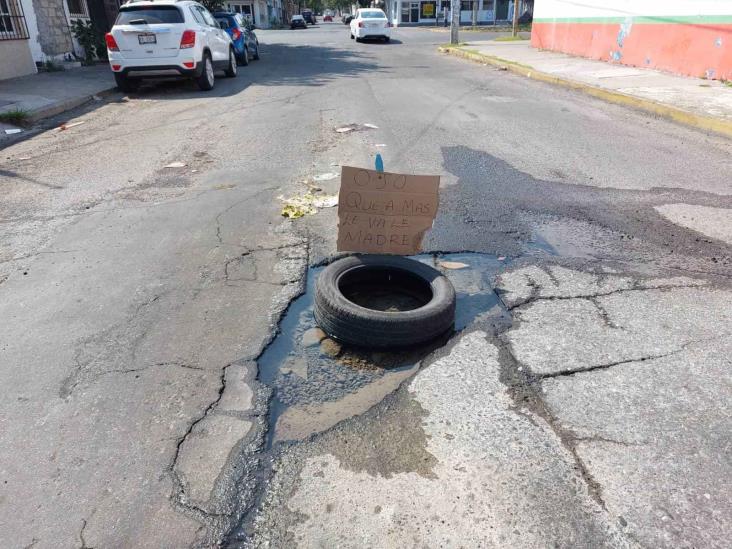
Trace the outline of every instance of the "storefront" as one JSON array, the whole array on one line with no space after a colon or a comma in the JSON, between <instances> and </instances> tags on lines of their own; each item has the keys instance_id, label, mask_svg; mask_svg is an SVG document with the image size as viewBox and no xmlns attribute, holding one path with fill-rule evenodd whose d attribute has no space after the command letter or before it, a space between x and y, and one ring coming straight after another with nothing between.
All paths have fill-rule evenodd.
<instances>
[{"instance_id":1,"label":"storefront","mask_svg":"<svg viewBox=\"0 0 732 549\"><path fill-rule=\"evenodd\" d=\"M389 14L395 25L407 26L412 25L434 25L444 22L445 14L449 14L451 4L450 0L394 0L392 13ZM492 24L509 20L513 12L513 0L461 0L460 24L468 24L472 23L473 2L477 2L478 6L477 19L479 24Z\"/></svg>"}]
</instances>

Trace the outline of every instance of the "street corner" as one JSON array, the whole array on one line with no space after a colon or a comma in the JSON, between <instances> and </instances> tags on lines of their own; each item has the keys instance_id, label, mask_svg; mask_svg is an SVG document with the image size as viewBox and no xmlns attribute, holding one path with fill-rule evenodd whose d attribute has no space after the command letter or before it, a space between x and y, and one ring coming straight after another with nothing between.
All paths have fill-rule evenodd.
<instances>
[{"instance_id":1,"label":"street corner","mask_svg":"<svg viewBox=\"0 0 732 549\"><path fill-rule=\"evenodd\" d=\"M415 544L536 546L569 543L597 547L624 547L632 545L610 520L584 484L572 454L544 420L529 410L516 408L507 388L500 380L502 367L499 349L484 332L477 331L461 336L450 352L419 372L393 399L321 436L310 455L284 453L277 469L283 478L293 477L292 467L298 467L297 479L277 496L272 493L255 523L262 535L276 546L281 538L272 538L273 525L284 513L300 518L278 533L302 546L338 545L352 547L397 546L408 538ZM398 423L409 429L390 430ZM424 449L415 453L415 442ZM272 485L283 487L276 477ZM404 460L402 454L412 456L413 460Z\"/></svg>"}]
</instances>

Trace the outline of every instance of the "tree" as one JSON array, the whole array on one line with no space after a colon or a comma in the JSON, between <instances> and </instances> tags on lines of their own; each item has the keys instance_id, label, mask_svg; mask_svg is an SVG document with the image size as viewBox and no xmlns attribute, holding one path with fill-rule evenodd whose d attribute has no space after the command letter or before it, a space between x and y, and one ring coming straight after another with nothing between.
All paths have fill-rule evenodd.
<instances>
[{"instance_id":1,"label":"tree","mask_svg":"<svg viewBox=\"0 0 732 549\"><path fill-rule=\"evenodd\" d=\"M223 0L199 0L202 5L209 11L213 13L214 12L223 10Z\"/></svg>"},{"instance_id":2,"label":"tree","mask_svg":"<svg viewBox=\"0 0 732 549\"><path fill-rule=\"evenodd\" d=\"M323 1L321 0L305 0L305 5L306 7L311 9L314 13L322 13L323 9Z\"/></svg>"}]
</instances>

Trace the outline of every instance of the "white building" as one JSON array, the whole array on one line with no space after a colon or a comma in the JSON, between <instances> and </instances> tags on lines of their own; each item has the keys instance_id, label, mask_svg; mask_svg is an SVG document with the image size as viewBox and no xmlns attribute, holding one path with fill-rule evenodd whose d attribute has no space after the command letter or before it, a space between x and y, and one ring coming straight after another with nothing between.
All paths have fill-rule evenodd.
<instances>
[{"instance_id":1,"label":"white building","mask_svg":"<svg viewBox=\"0 0 732 549\"><path fill-rule=\"evenodd\" d=\"M451 2L447 0L388 0L388 18L396 25L404 26L415 25L435 25L444 21L445 13L449 13ZM513 13L513 0L461 0L460 24L470 24L472 20L473 1L478 1L478 24L483 25L511 21Z\"/></svg>"},{"instance_id":2,"label":"white building","mask_svg":"<svg viewBox=\"0 0 732 549\"><path fill-rule=\"evenodd\" d=\"M18 0L0 0L0 80L35 73L36 69L30 46L30 35L24 11L25 6Z\"/></svg>"},{"instance_id":3,"label":"white building","mask_svg":"<svg viewBox=\"0 0 732 549\"><path fill-rule=\"evenodd\" d=\"M269 28L272 20L275 19L281 20L282 16L281 9L281 0L224 0L224 9L231 12L240 13L243 15L259 28Z\"/></svg>"}]
</instances>

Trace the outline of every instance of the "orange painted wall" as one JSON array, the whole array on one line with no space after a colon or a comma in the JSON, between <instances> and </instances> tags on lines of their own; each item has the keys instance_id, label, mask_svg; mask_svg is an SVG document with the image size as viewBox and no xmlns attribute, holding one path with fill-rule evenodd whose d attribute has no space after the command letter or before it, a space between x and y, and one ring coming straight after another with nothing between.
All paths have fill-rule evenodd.
<instances>
[{"instance_id":1,"label":"orange painted wall","mask_svg":"<svg viewBox=\"0 0 732 549\"><path fill-rule=\"evenodd\" d=\"M534 21L532 28L531 43L533 47L634 66L653 68L686 75L713 79L732 80L732 25L724 23L694 24L651 24L635 23L624 37L619 23L559 23Z\"/></svg>"}]
</instances>

